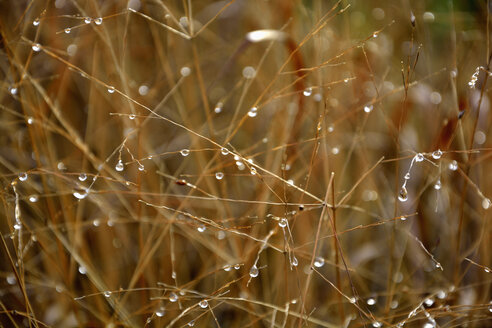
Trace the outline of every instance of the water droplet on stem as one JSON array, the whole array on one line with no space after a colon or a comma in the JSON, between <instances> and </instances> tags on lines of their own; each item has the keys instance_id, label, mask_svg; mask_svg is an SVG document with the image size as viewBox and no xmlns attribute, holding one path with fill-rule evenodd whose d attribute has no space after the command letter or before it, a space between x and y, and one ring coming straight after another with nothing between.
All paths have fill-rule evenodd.
<instances>
[{"instance_id":1,"label":"water droplet on stem","mask_svg":"<svg viewBox=\"0 0 492 328\"><path fill-rule=\"evenodd\" d=\"M252 118L257 116L257 107L253 107L249 110L248 115L248 116Z\"/></svg>"},{"instance_id":2,"label":"water droplet on stem","mask_svg":"<svg viewBox=\"0 0 492 328\"><path fill-rule=\"evenodd\" d=\"M259 275L259 271L256 265L253 265L250 269L249 276L250 274L250 277L254 278L258 276Z\"/></svg>"},{"instance_id":3,"label":"water droplet on stem","mask_svg":"<svg viewBox=\"0 0 492 328\"><path fill-rule=\"evenodd\" d=\"M406 202L408 199L408 192L405 186L403 186L400 190L399 195L398 193L398 198L400 202Z\"/></svg>"},{"instance_id":4,"label":"water droplet on stem","mask_svg":"<svg viewBox=\"0 0 492 328\"><path fill-rule=\"evenodd\" d=\"M116 165L115 168L116 171L120 172L124 170L124 165L122 161L120 160L119 160Z\"/></svg>"}]
</instances>

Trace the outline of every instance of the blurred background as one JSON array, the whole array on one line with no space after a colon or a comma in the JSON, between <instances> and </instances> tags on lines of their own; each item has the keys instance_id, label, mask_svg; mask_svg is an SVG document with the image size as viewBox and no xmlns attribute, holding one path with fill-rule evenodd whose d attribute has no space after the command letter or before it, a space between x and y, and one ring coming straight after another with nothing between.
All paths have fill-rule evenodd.
<instances>
[{"instance_id":1,"label":"blurred background","mask_svg":"<svg viewBox=\"0 0 492 328\"><path fill-rule=\"evenodd\" d=\"M214 327L488 327L492 325L490 199L492 193L490 133L490 1L361 1L293 1L271 0L201 1L134 0L126 1L5 1L0 1L0 75L0 173L1 181L0 322L7 327Z\"/></svg>"}]
</instances>

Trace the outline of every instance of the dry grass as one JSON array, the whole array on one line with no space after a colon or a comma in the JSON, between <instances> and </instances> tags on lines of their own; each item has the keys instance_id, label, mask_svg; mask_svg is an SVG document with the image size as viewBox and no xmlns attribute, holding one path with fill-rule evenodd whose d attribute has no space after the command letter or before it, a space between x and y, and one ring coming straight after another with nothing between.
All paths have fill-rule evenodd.
<instances>
[{"instance_id":1,"label":"dry grass","mask_svg":"<svg viewBox=\"0 0 492 328\"><path fill-rule=\"evenodd\" d=\"M160 0L100 1L91 0L23 1L0 1L1 54L0 123L1 222L0 321L4 327L184 327L478 327L492 327L491 299L492 265L490 200L492 193L490 133L489 45L489 1L330 1L238 0L234 1Z\"/></svg>"}]
</instances>

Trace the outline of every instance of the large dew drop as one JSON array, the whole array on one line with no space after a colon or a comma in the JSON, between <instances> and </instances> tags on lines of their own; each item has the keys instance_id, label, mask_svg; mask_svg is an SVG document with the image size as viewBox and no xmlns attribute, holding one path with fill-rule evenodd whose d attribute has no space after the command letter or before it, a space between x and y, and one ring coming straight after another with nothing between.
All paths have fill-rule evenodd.
<instances>
[{"instance_id":1,"label":"large dew drop","mask_svg":"<svg viewBox=\"0 0 492 328\"><path fill-rule=\"evenodd\" d=\"M408 192L405 186L403 186L400 191L398 195L398 198L400 202L406 202L408 199Z\"/></svg>"},{"instance_id":2,"label":"large dew drop","mask_svg":"<svg viewBox=\"0 0 492 328\"><path fill-rule=\"evenodd\" d=\"M115 167L115 170L119 172L123 171L124 169L124 165L122 161L120 160L119 160Z\"/></svg>"},{"instance_id":3,"label":"large dew drop","mask_svg":"<svg viewBox=\"0 0 492 328\"><path fill-rule=\"evenodd\" d=\"M432 157L435 159L440 159L443 153L442 152L439 148L438 150L437 150L432 153Z\"/></svg>"},{"instance_id":4,"label":"large dew drop","mask_svg":"<svg viewBox=\"0 0 492 328\"><path fill-rule=\"evenodd\" d=\"M314 262L314 266L318 268L323 267L325 263L325 260L321 257L316 257Z\"/></svg>"},{"instance_id":5,"label":"large dew drop","mask_svg":"<svg viewBox=\"0 0 492 328\"><path fill-rule=\"evenodd\" d=\"M178 295L176 294L177 293L171 292L169 296L169 301L172 302L176 302L178 299Z\"/></svg>"},{"instance_id":6,"label":"large dew drop","mask_svg":"<svg viewBox=\"0 0 492 328\"><path fill-rule=\"evenodd\" d=\"M259 271L256 265L253 265L251 268L249 273L250 277L254 278L258 276L259 275Z\"/></svg>"}]
</instances>

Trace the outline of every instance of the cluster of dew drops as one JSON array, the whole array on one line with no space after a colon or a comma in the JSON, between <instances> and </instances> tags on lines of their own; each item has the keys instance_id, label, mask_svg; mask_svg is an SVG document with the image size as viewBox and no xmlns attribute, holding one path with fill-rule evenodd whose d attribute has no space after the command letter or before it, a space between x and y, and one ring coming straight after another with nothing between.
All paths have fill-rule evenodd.
<instances>
[{"instance_id":1,"label":"cluster of dew drops","mask_svg":"<svg viewBox=\"0 0 492 328\"><path fill-rule=\"evenodd\" d=\"M411 170L414 164L422 162L425 160L425 155L422 153L417 153L412 159L408 170L404 176L404 181L402 186L398 194L398 200L401 202L406 202L408 199L408 191L406 187L407 183L411 177ZM431 157L436 160L440 160L443 154L443 152L439 149L431 153ZM453 160L449 165L449 170L455 171L458 169L458 165L456 161ZM434 185L434 190L440 190L442 185L439 177Z\"/></svg>"},{"instance_id":2,"label":"cluster of dew drops","mask_svg":"<svg viewBox=\"0 0 492 328\"><path fill-rule=\"evenodd\" d=\"M425 155L422 153L417 153L412 159L408 170L404 176L404 181L402 186L398 194L398 200L401 202L406 202L408 199L408 191L406 186L411 177L411 170L414 164L422 162L426 159ZM487 210L492 204L489 198L487 198L479 192L480 196L482 199L482 207ZM440 160L443 154L443 152L439 149L431 153L432 159L436 160ZM448 165L448 169L451 171L455 171L458 170L458 164L456 160L451 160ZM437 191L441 190L442 186L441 180L439 177L434 184L433 188ZM439 165L439 170L441 167Z\"/></svg>"}]
</instances>

